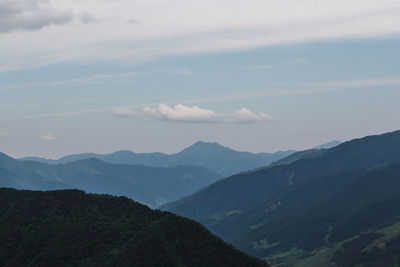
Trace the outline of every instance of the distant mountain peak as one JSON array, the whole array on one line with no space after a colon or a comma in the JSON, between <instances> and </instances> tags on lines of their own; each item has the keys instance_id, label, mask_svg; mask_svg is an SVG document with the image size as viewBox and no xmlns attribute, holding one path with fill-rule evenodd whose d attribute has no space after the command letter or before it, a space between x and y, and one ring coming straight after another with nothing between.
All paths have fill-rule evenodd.
<instances>
[{"instance_id":1,"label":"distant mountain peak","mask_svg":"<svg viewBox=\"0 0 400 267\"><path fill-rule=\"evenodd\" d=\"M219 146L223 147L222 145L216 142L211 142L201 141L202 140L198 141L191 146Z\"/></svg>"},{"instance_id":2,"label":"distant mountain peak","mask_svg":"<svg viewBox=\"0 0 400 267\"><path fill-rule=\"evenodd\" d=\"M275 153L255 153L238 151L222 145L216 142L208 142L200 140L190 146L185 148L177 153L167 154L159 152L141 153L137 153L127 150L122 150L114 152L110 154L104 154L88 153L68 155L58 160L51 160L32 157L19 159L22 161L33 161L50 164L64 164L84 159L95 158L108 163L117 164L144 165L154 167L172 167L182 165L198 166L210 169L224 176L229 176L236 173L266 166L293 153L295 151L282 151Z\"/></svg>"},{"instance_id":3,"label":"distant mountain peak","mask_svg":"<svg viewBox=\"0 0 400 267\"><path fill-rule=\"evenodd\" d=\"M195 152L193 153L202 152L212 152L218 150L220 150L235 151L222 145L216 142L210 142L198 141L192 145L182 150L180 153Z\"/></svg>"}]
</instances>

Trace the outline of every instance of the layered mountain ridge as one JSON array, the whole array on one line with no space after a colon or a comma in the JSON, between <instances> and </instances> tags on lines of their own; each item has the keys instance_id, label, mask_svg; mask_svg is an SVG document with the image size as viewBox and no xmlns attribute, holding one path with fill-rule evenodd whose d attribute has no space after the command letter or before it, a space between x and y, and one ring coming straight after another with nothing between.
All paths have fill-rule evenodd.
<instances>
[{"instance_id":1,"label":"layered mountain ridge","mask_svg":"<svg viewBox=\"0 0 400 267\"><path fill-rule=\"evenodd\" d=\"M314 258L316 251L324 251L330 246L338 245L337 250L342 249L343 241L361 238L360 234L370 231L374 232L394 224L400 215L400 188L400 131L352 140L330 149L315 151L301 152L268 167L253 171L232 176L218 182L190 196L176 202L165 205L163 208L198 221L215 233L251 255L267 258L272 262L298 265L303 259ZM332 254L325 261L333 265ZM336 261L340 262L339 252ZM395 237L400 235L400 231L397 231ZM290 262L288 255L293 256ZM387 254L382 250L382 255Z\"/></svg>"},{"instance_id":2,"label":"layered mountain ridge","mask_svg":"<svg viewBox=\"0 0 400 267\"><path fill-rule=\"evenodd\" d=\"M58 189L75 188L87 191L93 193L105 193L126 196L151 206L156 207L164 203L189 195L198 190L220 179L220 175L208 169L196 166L180 166L168 168L160 167L151 167L140 165L116 164L106 163L97 159L84 159L65 164L48 164L31 161L22 161L16 160L4 154L0 154L0 186L20 189L43 190L51 190Z\"/></svg>"},{"instance_id":3,"label":"layered mountain ridge","mask_svg":"<svg viewBox=\"0 0 400 267\"><path fill-rule=\"evenodd\" d=\"M22 161L34 161L51 164L68 163L78 160L94 158L110 163L117 164L128 164L135 165L139 164L154 167L175 167L181 165L189 165L198 166L210 169L218 173L223 176L226 176L260 167L266 166L273 162L283 158L291 154L296 151L291 150L285 151L280 151L273 153L260 153L240 152L223 146L217 143L212 143L199 141L191 146L175 154L151 153L136 153L129 151L119 151L109 154L84 153L84 154L69 155L57 160L52 160L34 157L21 158Z\"/></svg>"}]
</instances>

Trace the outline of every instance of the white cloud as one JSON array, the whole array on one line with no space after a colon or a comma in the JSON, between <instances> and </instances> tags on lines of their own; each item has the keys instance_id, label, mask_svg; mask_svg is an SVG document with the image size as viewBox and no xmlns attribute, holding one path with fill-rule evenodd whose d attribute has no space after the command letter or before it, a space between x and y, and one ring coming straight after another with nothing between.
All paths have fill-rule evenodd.
<instances>
[{"instance_id":1,"label":"white cloud","mask_svg":"<svg viewBox=\"0 0 400 267\"><path fill-rule=\"evenodd\" d=\"M178 104L171 106L164 104L159 104L156 108L148 107L142 108L142 113L139 115L131 109L127 107L116 107L112 112L113 115L121 117L132 117L144 119L151 119L159 121L164 121L188 123L260 123L274 120L275 119L265 113L256 114L246 108L242 108L230 114L220 114L213 110L201 108L197 106L189 106Z\"/></svg>"},{"instance_id":2,"label":"white cloud","mask_svg":"<svg viewBox=\"0 0 400 267\"><path fill-rule=\"evenodd\" d=\"M276 120L266 113L262 113L256 114L246 108L241 108L231 115L231 121L235 123L254 123L270 121Z\"/></svg>"},{"instance_id":3,"label":"white cloud","mask_svg":"<svg viewBox=\"0 0 400 267\"><path fill-rule=\"evenodd\" d=\"M52 141L57 139L56 135L53 133L48 133L44 135L42 135L41 134L40 139L46 141Z\"/></svg>"},{"instance_id":4,"label":"white cloud","mask_svg":"<svg viewBox=\"0 0 400 267\"><path fill-rule=\"evenodd\" d=\"M213 110L203 109L196 106L191 107L180 104L174 105L173 107L163 104L159 104L157 108L146 107L141 110L146 117L164 121L190 122L217 122L220 116L215 112Z\"/></svg>"},{"instance_id":5,"label":"white cloud","mask_svg":"<svg viewBox=\"0 0 400 267\"><path fill-rule=\"evenodd\" d=\"M192 1L170 0L168 2L160 0L139 0L135 1L121 0L116 5L114 1L82 0L54 0L50 1L38 0L25 1L21 0L7 0L0 15L2 32L12 32L0 35L0 51L2 55L0 70L5 70L40 66L66 61L88 62L94 60L112 60L132 64L137 64L163 55L253 48L287 43L350 38L381 37L400 33L400 1L394 0L296 0L252 0L249 4L249 0ZM34 10L34 19L21 15L27 8L20 3L31 3L27 11ZM15 30L28 30L30 26L42 30L20 32ZM92 14L97 23L81 23L93 21L88 14ZM44 27L58 23L59 27ZM12 6L13 1L19 4L16 8ZM131 23L127 21L140 21L140 23ZM80 23L68 23L80 20Z\"/></svg>"},{"instance_id":6,"label":"white cloud","mask_svg":"<svg viewBox=\"0 0 400 267\"><path fill-rule=\"evenodd\" d=\"M136 113L129 108L125 107L116 107L112 110L112 114L115 116L120 117L135 117L136 115Z\"/></svg>"}]
</instances>

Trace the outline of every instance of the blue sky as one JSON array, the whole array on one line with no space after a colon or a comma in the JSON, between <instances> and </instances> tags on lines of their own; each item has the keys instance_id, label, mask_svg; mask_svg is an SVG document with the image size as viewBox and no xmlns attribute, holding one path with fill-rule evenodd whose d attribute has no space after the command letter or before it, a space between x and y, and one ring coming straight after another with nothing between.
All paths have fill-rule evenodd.
<instances>
[{"instance_id":1,"label":"blue sky","mask_svg":"<svg viewBox=\"0 0 400 267\"><path fill-rule=\"evenodd\" d=\"M343 140L400 129L400 51L400 4L395 1L293 1L282 1L279 5L274 1L222 1L218 4L174 1L165 4L161 1L118 1L111 7L108 1L18 1L0 2L0 14L7 14L0 19L0 90L0 150L15 157L34 155L56 158L69 153L90 152L106 153L124 149L140 152L160 151L170 153L175 152L199 140L215 141L235 149L257 152L269 152L288 149L304 149L336 139Z\"/></svg>"}]
</instances>

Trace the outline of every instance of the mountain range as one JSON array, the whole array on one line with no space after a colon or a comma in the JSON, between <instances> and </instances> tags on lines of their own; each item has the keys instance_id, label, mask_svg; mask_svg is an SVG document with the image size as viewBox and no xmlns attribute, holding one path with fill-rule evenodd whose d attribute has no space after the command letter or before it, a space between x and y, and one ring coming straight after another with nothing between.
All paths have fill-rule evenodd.
<instances>
[{"instance_id":1,"label":"mountain range","mask_svg":"<svg viewBox=\"0 0 400 267\"><path fill-rule=\"evenodd\" d=\"M7 186L20 189L42 190L72 188L80 189L94 193L107 193L115 195L124 195L153 207L173 201L189 195L219 180L225 174L236 171L240 172L260 166L266 166L275 160L279 160L286 155L291 155L294 151L255 154L247 152L239 152L222 146L216 143L198 142L178 153L170 155L159 153L138 154L128 151L121 151L104 155L89 153L66 156L58 160L50 160L39 158L25 158L17 160L0 153L0 186ZM335 145L333 142L326 145Z\"/></svg>"},{"instance_id":2,"label":"mountain range","mask_svg":"<svg viewBox=\"0 0 400 267\"><path fill-rule=\"evenodd\" d=\"M166 204L161 208L196 220L225 240L251 255L267 259L272 264L287 266L397 266L400 248L400 159L400 131L352 140L329 149L302 151L267 167L231 176L207 187L192 195L172 203Z\"/></svg>"},{"instance_id":3,"label":"mountain range","mask_svg":"<svg viewBox=\"0 0 400 267\"><path fill-rule=\"evenodd\" d=\"M135 165L139 164L154 167L174 167L182 165L189 165L202 167L210 169L225 177L231 175L244 171L266 166L273 162L281 159L295 152L294 150L280 151L273 153L260 153L240 152L223 146L217 143L209 143L200 141L175 154L151 153L136 153L129 151L119 151L109 154L101 154L89 153L69 155L56 160L47 159L35 157L27 157L19 159L22 161L33 161L50 164L70 163L71 162L84 159L95 158L108 163L119 164L128 164Z\"/></svg>"},{"instance_id":4,"label":"mountain range","mask_svg":"<svg viewBox=\"0 0 400 267\"><path fill-rule=\"evenodd\" d=\"M51 190L58 189L75 188L94 193L105 193L126 196L151 206L156 207L164 203L172 201L191 194L200 189L219 180L221 176L213 171L202 167L194 166L180 166L167 168L161 167L151 167L140 165L116 164L106 163L97 159L88 159L80 160L65 164L58 164L54 165L30 161L20 161L12 158L4 154L0 153L0 187L10 187L20 189L43 190Z\"/></svg>"},{"instance_id":5,"label":"mountain range","mask_svg":"<svg viewBox=\"0 0 400 267\"><path fill-rule=\"evenodd\" d=\"M196 267L211 266L229 267L234 266L262 267L268 266L265 262L248 256L229 245L210 233L206 228L195 222L170 213L157 210L152 210L145 206L124 197L112 197L108 195L100 195L86 194L82 191L74 190L50 191L46 192L26 191L1 188L0 196L0 265L5 267L14 266L133 266L141 267L158 266Z\"/></svg>"}]
</instances>

